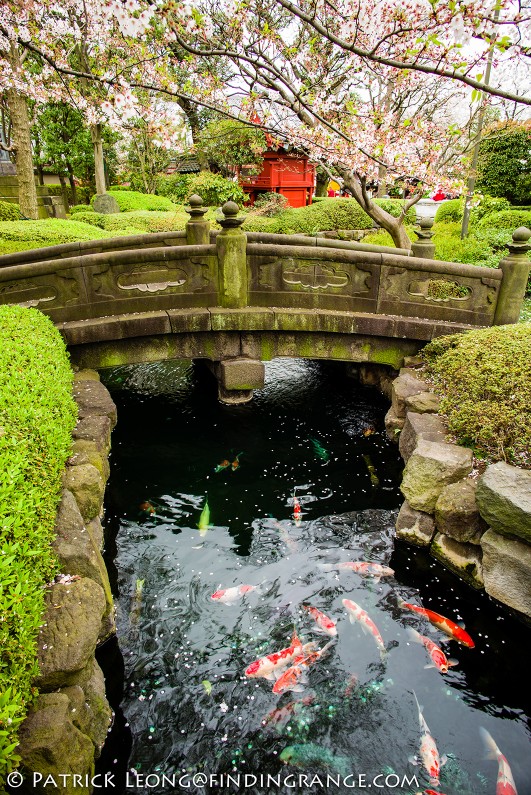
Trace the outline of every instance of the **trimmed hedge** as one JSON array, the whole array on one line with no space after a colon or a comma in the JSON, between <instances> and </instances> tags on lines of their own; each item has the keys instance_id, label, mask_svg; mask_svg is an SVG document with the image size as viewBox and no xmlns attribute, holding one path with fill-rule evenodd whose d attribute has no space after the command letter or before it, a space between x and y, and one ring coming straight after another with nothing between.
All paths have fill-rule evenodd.
<instances>
[{"instance_id":1,"label":"trimmed hedge","mask_svg":"<svg viewBox=\"0 0 531 795\"><path fill-rule=\"evenodd\" d=\"M149 211L169 211L174 209L175 205L168 198L151 194L144 194L140 192L127 190L118 190L112 189L111 194L116 200L121 212L125 212L138 210ZM92 206L95 198L95 197L94 195L91 200Z\"/></svg>"},{"instance_id":2,"label":"trimmed hedge","mask_svg":"<svg viewBox=\"0 0 531 795\"><path fill-rule=\"evenodd\" d=\"M19 204L8 202L0 200L0 221L16 221L21 219Z\"/></svg>"},{"instance_id":3,"label":"trimmed hedge","mask_svg":"<svg viewBox=\"0 0 531 795\"><path fill-rule=\"evenodd\" d=\"M70 208L70 214L73 215L82 212L94 212L93 207L89 204L78 204L80 205L75 205Z\"/></svg>"},{"instance_id":4,"label":"trimmed hedge","mask_svg":"<svg viewBox=\"0 0 531 795\"><path fill-rule=\"evenodd\" d=\"M326 198L321 201L306 207L292 208L273 218L266 218L250 214L243 227L249 231L264 231L275 233L295 234L299 233L308 234L314 234L318 232L345 229L367 229L373 227L373 221L361 208L354 199L347 198Z\"/></svg>"},{"instance_id":5,"label":"trimmed hedge","mask_svg":"<svg viewBox=\"0 0 531 795\"><path fill-rule=\"evenodd\" d=\"M438 207L435 216L435 223L446 222L461 222L464 211L464 201L461 197L457 199L453 199L446 201Z\"/></svg>"},{"instance_id":6,"label":"trimmed hedge","mask_svg":"<svg viewBox=\"0 0 531 795\"><path fill-rule=\"evenodd\" d=\"M71 446L71 434L76 421L77 409L71 393L73 376L63 340L51 321L39 311L15 306L0 306L0 647L2 651L0 662L0 785L4 784L5 776L19 761L16 751L18 728L37 692L31 684L37 674L36 643L44 606L43 584L52 579L58 568L51 546L54 535L56 512L62 489L62 474Z\"/></svg>"},{"instance_id":7,"label":"trimmed hedge","mask_svg":"<svg viewBox=\"0 0 531 795\"><path fill-rule=\"evenodd\" d=\"M502 229L508 229L512 231L519 227L524 226L531 228L531 211L516 209L510 209L491 213L483 217L479 224L479 228Z\"/></svg>"},{"instance_id":8,"label":"trimmed hedge","mask_svg":"<svg viewBox=\"0 0 531 795\"><path fill-rule=\"evenodd\" d=\"M26 242L33 241L36 247L105 237L104 232L86 223L79 222L75 220L53 219L43 219L36 221L22 221L0 222L0 250L4 241L17 241Z\"/></svg>"},{"instance_id":9,"label":"trimmed hedge","mask_svg":"<svg viewBox=\"0 0 531 795\"><path fill-rule=\"evenodd\" d=\"M531 371L528 364L531 359L531 322L516 325L498 326L437 338L424 348L422 354L437 390L442 397L441 410L448 418L448 427L459 443L472 448L478 456L494 460L505 460L514 465L526 468L531 468L531 426L529 422L529 407L531 403Z\"/></svg>"}]
</instances>

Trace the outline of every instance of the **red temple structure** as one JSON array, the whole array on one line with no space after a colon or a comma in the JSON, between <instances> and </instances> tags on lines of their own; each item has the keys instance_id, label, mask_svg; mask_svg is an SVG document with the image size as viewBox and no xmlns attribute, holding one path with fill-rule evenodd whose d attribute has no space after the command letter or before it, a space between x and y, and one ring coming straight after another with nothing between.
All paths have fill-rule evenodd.
<instances>
[{"instance_id":1,"label":"red temple structure","mask_svg":"<svg viewBox=\"0 0 531 795\"><path fill-rule=\"evenodd\" d=\"M239 181L243 189L249 196L251 206L260 194L266 192L272 192L279 193L286 197L291 207L301 207L311 204L315 183L315 167L309 162L307 156L299 154L289 154L280 148L278 151L267 150L263 155L263 164L261 173L254 176L247 174L245 167L240 170Z\"/></svg>"}]
</instances>

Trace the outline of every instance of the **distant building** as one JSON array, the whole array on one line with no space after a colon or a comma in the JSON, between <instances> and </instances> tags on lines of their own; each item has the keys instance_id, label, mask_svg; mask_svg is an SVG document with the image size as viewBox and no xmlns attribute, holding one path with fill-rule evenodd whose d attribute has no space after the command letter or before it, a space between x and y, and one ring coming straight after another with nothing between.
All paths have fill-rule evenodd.
<instances>
[{"instance_id":1,"label":"distant building","mask_svg":"<svg viewBox=\"0 0 531 795\"><path fill-rule=\"evenodd\" d=\"M261 172L257 175L252 175L245 166L240 168L238 175L239 182L245 192L249 197L249 201L252 206L260 194L267 192L279 193L286 197L291 207L301 207L311 204L315 186L315 166L309 162L306 155L286 152L283 148L276 151L268 150L263 155L263 163Z\"/></svg>"}]
</instances>

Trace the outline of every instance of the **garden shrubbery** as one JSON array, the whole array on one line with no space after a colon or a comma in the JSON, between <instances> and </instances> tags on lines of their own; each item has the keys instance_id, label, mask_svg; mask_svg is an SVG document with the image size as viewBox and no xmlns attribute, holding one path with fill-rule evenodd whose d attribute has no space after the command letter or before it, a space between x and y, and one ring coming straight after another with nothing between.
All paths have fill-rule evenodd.
<instances>
[{"instance_id":1,"label":"garden shrubbery","mask_svg":"<svg viewBox=\"0 0 531 795\"><path fill-rule=\"evenodd\" d=\"M71 394L73 376L63 340L51 321L37 310L13 306L0 306L0 544L0 646L2 653L0 660L0 787L6 775L18 762L16 751L18 728L36 692L31 685L37 673L36 642L44 605L43 584L52 579L56 571L56 562L52 550L56 512L62 488L62 474L71 446L71 434L76 421L77 410Z\"/></svg>"},{"instance_id":2,"label":"garden shrubbery","mask_svg":"<svg viewBox=\"0 0 531 795\"><path fill-rule=\"evenodd\" d=\"M70 214L73 215L82 212L94 212L93 207L89 204L78 204L80 205L75 205L70 208Z\"/></svg>"},{"instance_id":3,"label":"garden shrubbery","mask_svg":"<svg viewBox=\"0 0 531 795\"><path fill-rule=\"evenodd\" d=\"M19 205L14 203L3 201L0 200L0 221L15 221L21 218Z\"/></svg>"},{"instance_id":4,"label":"garden shrubbery","mask_svg":"<svg viewBox=\"0 0 531 795\"><path fill-rule=\"evenodd\" d=\"M151 194L146 194L130 190L119 190L113 189L110 193L116 200L121 212L138 210L149 211L169 211L174 209L174 203L168 198ZM96 196L93 196L91 201L92 205Z\"/></svg>"},{"instance_id":5,"label":"garden shrubbery","mask_svg":"<svg viewBox=\"0 0 531 795\"><path fill-rule=\"evenodd\" d=\"M484 216L478 224L480 228L501 229L509 229L513 231L520 226L525 226L531 229L531 212L524 210L513 208L512 209L494 212Z\"/></svg>"},{"instance_id":6,"label":"garden shrubbery","mask_svg":"<svg viewBox=\"0 0 531 795\"><path fill-rule=\"evenodd\" d=\"M36 221L9 221L0 223L0 247L3 241L29 242L36 243L34 247L54 245L58 244L105 237L103 231L86 223L75 220L53 219L43 219Z\"/></svg>"},{"instance_id":7,"label":"garden shrubbery","mask_svg":"<svg viewBox=\"0 0 531 795\"><path fill-rule=\"evenodd\" d=\"M531 354L531 322L516 325L498 326L438 338L427 345L422 353L437 390L442 397L441 409L448 418L448 427L459 443L471 447L478 456L496 460L505 460L514 465L531 468L531 426L529 422L529 407L531 403L531 372L529 365Z\"/></svg>"},{"instance_id":8,"label":"garden shrubbery","mask_svg":"<svg viewBox=\"0 0 531 795\"><path fill-rule=\"evenodd\" d=\"M457 199L452 199L444 202L438 207L435 216L435 223L461 222L464 211L464 201L461 197Z\"/></svg>"}]
</instances>

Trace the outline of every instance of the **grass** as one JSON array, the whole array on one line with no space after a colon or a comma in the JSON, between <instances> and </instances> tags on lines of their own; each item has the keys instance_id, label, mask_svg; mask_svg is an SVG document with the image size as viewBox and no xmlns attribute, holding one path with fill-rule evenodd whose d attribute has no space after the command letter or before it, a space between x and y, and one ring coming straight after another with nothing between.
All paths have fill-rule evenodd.
<instances>
[{"instance_id":1,"label":"grass","mask_svg":"<svg viewBox=\"0 0 531 795\"><path fill-rule=\"evenodd\" d=\"M531 400L531 322L519 324L487 328L435 339L423 349L422 355L427 363L428 371L437 392L442 396L441 411L448 417L448 429L456 438L457 442L473 449L476 456L494 461L503 460L520 467L531 468L531 425L528 420Z\"/></svg>"},{"instance_id":2,"label":"grass","mask_svg":"<svg viewBox=\"0 0 531 795\"><path fill-rule=\"evenodd\" d=\"M41 622L44 602L43 584L51 579L58 568L50 545L54 537L56 511L61 491L61 476L71 447L71 435L76 419L76 407L71 394L73 376L63 341L51 321L38 311L17 306L0 306L0 647L2 651L0 658L0 790L7 774L19 761L16 751L18 729L36 692L32 684L37 672L36 639Z\"/></svg>"}]
</instances>

